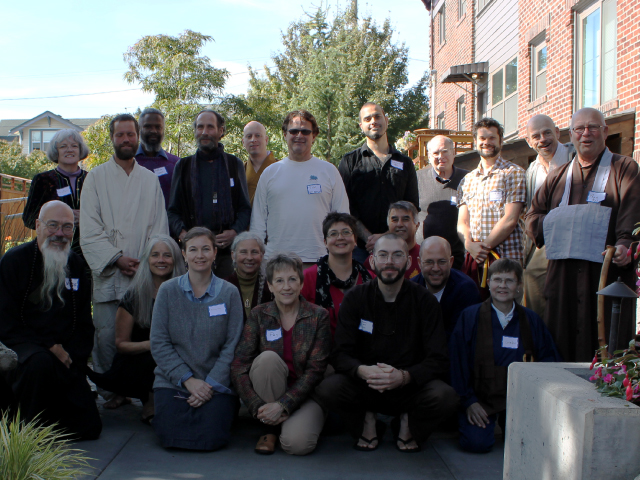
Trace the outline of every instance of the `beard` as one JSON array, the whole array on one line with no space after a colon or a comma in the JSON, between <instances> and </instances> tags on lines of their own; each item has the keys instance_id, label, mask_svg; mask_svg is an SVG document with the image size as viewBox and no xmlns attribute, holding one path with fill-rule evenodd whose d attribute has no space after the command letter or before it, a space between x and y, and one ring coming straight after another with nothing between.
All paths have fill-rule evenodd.
<instances>
[{"instance_id":1,"label":"beard","mask_svg":"<svg viewBox=\"0 0 640 480\"><path fill-rule=\"evenodd\" d=\"M397 272L395 276L390 278L386 277L382 275L383 269L379 268L377 265L374 267L374 271L377 277L383 284L388 285L393 284L404 278L404 275L407 269L406 262L402 268L398 268L394 266L392 268ZM385 269L390 269L386 265Z\"/></svg>"},{"instance_id":2,"label":"beard","mask_svg":"<svg viewBox=\"0 0 640 480\"><path fill-rule=\"evenodd\" d=\"M487 151L483 151L481 156L485 158L496 158L500 154L501 150L502 147L495 147L494 145L491 152Z\"/></svg>"},{"instance_id":3,"label":"beard","mask_svg":"<svg viewBox=\"0 0 640 480\"><path fill-rule=\"evenodd\" d=\"M218 142L219 140L214 137L210 136L205 137L201 137L197 138L196 141L197 148L204 152L209 153L215 151L218 146ZM205 140L210 140L207 142L202 142Z\"/></svg>"},{"instance_id":4,"label":"beard","mask_svg":"<svg viewBox=\"0 0 640 480\"><path fill-rule=\"evenodd\" d=\"M364 135L368 138L375 141L383 137L386 133L386 131L381 132L379 131L375 132L368 130L364 131L363 130Z\"/></svg>"},{"instance_id":5,"label":"beard","mask_svg":"<svg viewBox=\"0 0 640 480\"><path fill-rule=\"evenodd\" d=\"M152 137L141 136L141 142L143 147L145 151L150 152L159 152L162 144L163 138L158 136Z\"/></svg>"},{"instance_id":6,"label":"beard","mask_svg":"<svg viewBox=\"0 0 640 480\"><path fill-rule=\"evenodd\" d=\"M123 160L131 160L135 155L136 151L138 147L138 144L133 145L131 144L122 144L117 146L113 144L115 155L118 159Z\"/></svg>"},{"instance_id":7,"label":"beard","mask_svg":"<svg viewBox=\"0 0 640 480\"><path fill-rule=\"evenodd\" d=\"M68 239L64 237L50 237L45 240L42 248L43 262L43 281L39 290L39 295L44 311L49 310L52 306L55 298L64 304L62 293L65 286L65 282L67 274L67 266L70 249L70 243ZM65 242L65 247L61 250L50 246L51 239Z\"/></svg>"}]
</instances>

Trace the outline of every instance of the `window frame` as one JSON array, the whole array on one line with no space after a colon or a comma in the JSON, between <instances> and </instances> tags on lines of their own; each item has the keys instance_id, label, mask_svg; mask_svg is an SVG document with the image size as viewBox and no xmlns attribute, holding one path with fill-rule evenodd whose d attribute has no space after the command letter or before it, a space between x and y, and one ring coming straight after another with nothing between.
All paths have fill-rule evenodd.
<instances>
[{"instance_id":1,"label":"window frame","mask_svg":"<svg viewBox=\"0 0 640 480\"><path fill-rule=\"evenodd\" d=\"M458 0L458 20L460 20L466 16L467 4L467 0Z\"/></svg>"},{"instance_id":2,"label":"window frame","mask_svg":"<svg viewBox=\"0 0 640 480\"><path fill-rule=\"evenodd\" d=\"M439 14L439 45L443 45L446 41L446 4L441 7Z\"/></svg>"},{"instance_id":3,"label":"window frame","mask_svg":"<svg viewBox=\"0 0 640 480\"><path fill-rule=\"evenodd\" d=\"M41 148L37 149L46 153L46 149L44 139L44 132L54 132L54 134L61 129L41 128L36 128L34 129L29 129L29 153L35 151L33 147L33 132L39 132L41 136L40 135L41 140L35 143L41 143ZM46 146L50 145L50 141L46 142Z\"/></svg>"},{"instance_id":4,"label":"window frame","mask_svg":"<svg viewBox=\"0 0 640 480\"><path fill-rule=\"evenodd\" d=\"M519 93L517 81L518 65L518 54L500 67L492 72L490 76L490 87L488 91L490 102L490 116L499 121L504 128L505 136L512 134L518 130L517 114L518 96ZM515 67L515 90L507 95L507 66ZM502 82L501 86L502 94L502 98L494 104L494 77L502 72ZM512 125L507 125L507 110L506 108L507 102L511 103L515 102L515 107L511 113L512 115L515 111L515 125L511 128L507 128ZM499 108L502 112L501 116L497 116ZM515 65L511 64L515 61Z\"/></svg>"},{"instance_id":5,"label":"window frame","mask_svg":"<svg viewBox=\"0 0 640 480\"><path fill-rule=\"evenodd\" d=\"M530 101L532 102L547 94L547 82L548 54L548 46L546 41L544 39L536 44L535 43L531 44L531 59L530 66L531 70L530 89ZM538 52L544 49L547 49L547 60L544 69L540 72L537 71L538 65ZM544 74L545 78L545 84L544 93L541 94L538 90L537 78Z\"/></svg>"},{"instance_id":6,"label":"window frame","mask_svg":"<svg viewBox=\"0 0 640 480\"><path fill-rule=\"evenodd\" d=\"M445 130L445 113L443 110L441 113L436 116L436 129L441 130Z\"/></svg>"},{"instance_id":7,"label":"window frame","mask_svg":"<svg viewBox=\"0 0 640 480\"><path fill-rule=\"evenodd\" d=\"M464 96L457 100L457 131L465 131L466 115L466 104Z\"/></svg>"}]
</instances>

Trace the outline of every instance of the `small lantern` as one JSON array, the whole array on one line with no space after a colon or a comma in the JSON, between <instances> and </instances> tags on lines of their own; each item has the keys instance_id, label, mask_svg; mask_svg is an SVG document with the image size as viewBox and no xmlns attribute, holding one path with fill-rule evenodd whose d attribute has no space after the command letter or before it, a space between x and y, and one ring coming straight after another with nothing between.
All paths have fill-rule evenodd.
<instances>
[{"instance_id":1,"label":"small lantern","mask_svg":"<svg viewBox=\"0 0 640 480\"><path fill-rule=\"evenodd\" d=\"M622 282L620 277L618 277L617 281L609 285L595 294L613 298L610 332L608 346L609 355L612 357L617 343L621 306L621 300L624 298L630 298L637 299L638 295L631 289L627 285Z\"/></svg>"}]
</instances>

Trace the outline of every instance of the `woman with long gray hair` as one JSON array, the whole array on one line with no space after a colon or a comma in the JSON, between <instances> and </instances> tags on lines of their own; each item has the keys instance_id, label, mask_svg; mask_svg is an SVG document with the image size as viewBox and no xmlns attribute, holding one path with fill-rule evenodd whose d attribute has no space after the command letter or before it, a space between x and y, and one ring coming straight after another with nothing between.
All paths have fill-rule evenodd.
<instances>
[{"instance_id":1,"label":"woman with long gray hair","mask_svg":"<svg viewBox=\"0 0 640 480\"><path fill-rule=\"evenodd\" d=\"M180 250L175 241L167 235L159 234L150 238L142 254L137 272L131 284L122 299L116 314L115 325L115 342L117 351L110 370L102 374L91 373L90 378L100 387L116 393L116 397L105 404L105 408L116 408L126 402L128 397L139 398L143 404L142 421L149 425L154 415L153 389L155 362L150 351L150 331L154 301L160 285L167 280L185 274L185 269Z\"/></svg>"}]
</instances>

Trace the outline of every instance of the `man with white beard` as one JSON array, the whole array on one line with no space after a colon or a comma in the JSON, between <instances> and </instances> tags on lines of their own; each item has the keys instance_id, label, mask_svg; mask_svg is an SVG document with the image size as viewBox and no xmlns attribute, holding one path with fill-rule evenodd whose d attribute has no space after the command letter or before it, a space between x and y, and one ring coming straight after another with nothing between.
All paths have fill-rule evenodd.
<instances>
[{"instance_id":1,"label":"man with white beard","mask_svg":"<svg viewBox=\"0 0 640 480\"><path fill-rule=\"evenodd\" d=\"M71 208L57 200L44 204L36 221L37 239L9 250L0 261L0 341L17 354L18 364L15 369L1 373L14 396L13 402L20 405L21 419L27 421L37 419L45 424L56 424L75 438L92 439L98 438L102 427L98 411L85 375L86 363L92 349L94 329L91 316L91 284L81 257L70 250L74 229L74 217Z\"/></svg>"}]
</instances>

